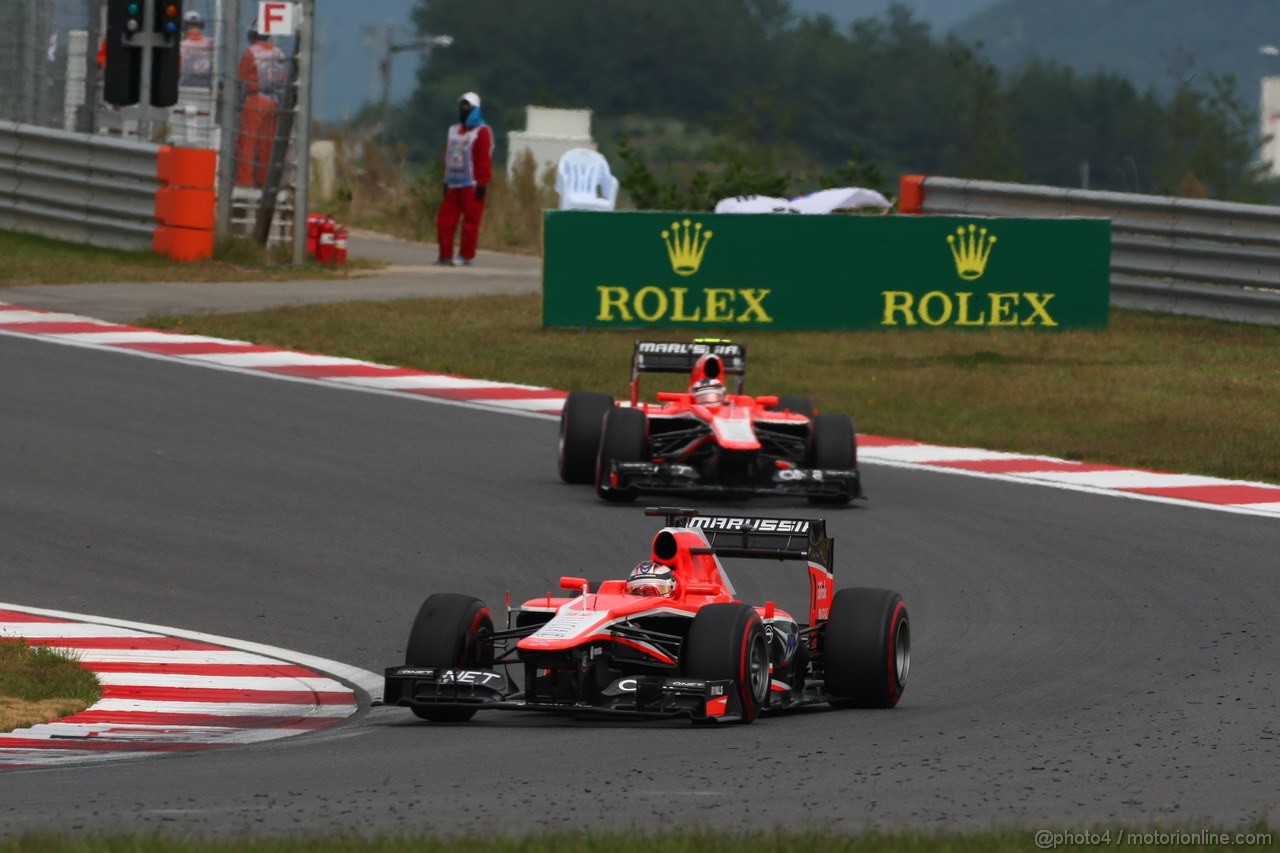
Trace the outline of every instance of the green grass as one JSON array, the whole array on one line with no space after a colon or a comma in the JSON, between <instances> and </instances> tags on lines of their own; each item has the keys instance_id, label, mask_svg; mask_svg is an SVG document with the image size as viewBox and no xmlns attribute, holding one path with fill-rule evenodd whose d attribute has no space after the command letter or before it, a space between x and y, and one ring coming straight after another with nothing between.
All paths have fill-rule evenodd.
<instances>
[{"instance_id":1,"label":"green grass","mask_svg":"<svg viewBox=\"0 0 1280 853\"><path fill-rule=\"evenodd\" d=\"M27 645L23 640L13 641L0 641L0 731L6 731L59 717L80 710L98 701L101 693L96 675L80 666L76 659L60 649L38 645Z\"/></svg>"},{"instance_id":2,"label":"green grass","mask_svg":"<svg viewBox=\"0 0 1280 853\"><path fill-rule=\"evenodd\" d=\"M748 344L748 392L811 395L820 410L851 413L862 433L1280 484L1280 329L1116 310L1106 331L1043 333L1011 331L769 332L719 333ZM485 297L303 306L236 315L144 318L143 325L259 342L268 345L495 380L626 394L633 341L644 336L667 340L688 339L677 330L543 330L540 325L540 304L537 296ZM674 388L643 378L642 390Z\"/></svg>"},{"instance_id":3,"label":"green grass","mask_svg":"<svg viewBox=\"0 0 1280 853\"><path fill-rule=\"evenodd\" d=\"M376 268L380 264L355 260L342 269L327 268L312 261L297 267L289 266L276 249L267 254L257 245L244 240L234 240L218 246L213 259L207 261L179 262L151 252L134 252L80 245L36 236L0 231L0 288L25 285L112 282L237 282L344 277L354 271Z\"/></svg>"},{"instance_id":4,"label":"green grass","mask_svg":"<svg viewBox=\"0 0 1280 853\"><path fill-rule=\"evenodd\" d=\"M1094 845L1065 844L1039 849L1035 842L1035 830L1007 830L969 833L875 832L856 834L764 832L750 833L563 833L515 836L457 836L448 838L406 835L366 838L347 836L321 838L291 837L286 839L182 840L162 835L100 836L75 839L46 835L28 835L0 844L0 853L161 853L165 851L196 851L203 853L386 853L412 850L421 853L589 853L739 853L745 849L762 852L819 851L825 853L1024 853L1038 849L1075 850L1123 849L1127 851L1166 851L1172 847L1188 851L1255 851L1275 848L1274 834L1264 827L1245 830L1207 830L1198 827L1184 832L1194 840L1197 830L1203 840L1209 832L1228 835L1228 844L1149 844L1144 836L1162 832L1179 838L1177 829L1109 830L1113 843ZM1249 845L1235 840L1237 833L1266 836L1264 843ZM1114 843L1117 832L1136 833L1132 844L1127 833L1119 846ZM1105 838L1105 828L1094 831Z\"/></svg>"}]
</instances>

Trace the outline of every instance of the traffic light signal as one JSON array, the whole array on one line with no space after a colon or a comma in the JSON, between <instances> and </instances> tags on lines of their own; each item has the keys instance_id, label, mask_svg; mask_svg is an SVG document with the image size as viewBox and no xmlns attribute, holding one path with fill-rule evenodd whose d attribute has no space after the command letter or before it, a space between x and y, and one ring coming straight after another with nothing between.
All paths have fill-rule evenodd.
<instances>
[{"instance_id":1,"label":"traffic light signal","mask_svg":"<svg viewBox=\"0 0 1280 853\"><path fill-rule=\"evenodd\" d=\"M154 27L155 32L176 38L179 36L181 30L182 16L182 0L157 0L156 17Z\"/></svg>"},{"instance_id":2,"label":"traffic light signal","mask_svg":"<svg viewBox=\"0 0 1280 853\"><path fill-rule=\"evenodd\" d=\"M106 64L104 71L104 99L109 103L120 106L137 104L141 96L141 80L142 50L152 50L150 101L152 106L167 107L177 103L180 72L180 50L183 3L179 0L153 0L154 14L151 26L146 26L146 3L142 0L107 0Z\"/></svg>"},{"instance_id":3,"label":"traffic light signal","mask_svg":"<svg viewBox=\"0 0 1280 853\"><path fill-rule=\"evenodd\" d=\"M141 49L130 44L128 40L143 29L144 3L140 0L109 0L107 9L106 52L106 64L104 70L104 100L115 105L129 105L138 103L140 95L140 85Z\"/></svg>"},{"instance_id":4,"label":"traffic light signal","mask_svg":"<svg viewBox=\"0 0 1280 853\"><path fill-rule=\"evenodd\" d=\"M180 73L180 46L182 22L182 0L156 0L154 31L164 37L167 46L158 47L153 51L150 99L153 106L164 107L171 106L177 102Z\"/></svg>"}]
</instances>

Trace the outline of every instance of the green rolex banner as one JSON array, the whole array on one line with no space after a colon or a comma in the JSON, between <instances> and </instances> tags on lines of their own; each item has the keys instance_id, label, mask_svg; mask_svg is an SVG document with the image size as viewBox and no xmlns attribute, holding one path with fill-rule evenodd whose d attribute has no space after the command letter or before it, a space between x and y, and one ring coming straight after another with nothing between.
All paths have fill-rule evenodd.
<instances>
[{"instance_id":1,"label":"green rolex banner","mask_svg":"<svg viewBox=\"0 0 1280 853\"><path fill-rule=\"evenodd\" d=\"M975 217L548 211L544 215L543 324L548 327L768 328L780 330L1001 327L1042 330L1106 327L1109 298L1110 221L1105 219L999 219Z\"/></svg>"}]
</instances>

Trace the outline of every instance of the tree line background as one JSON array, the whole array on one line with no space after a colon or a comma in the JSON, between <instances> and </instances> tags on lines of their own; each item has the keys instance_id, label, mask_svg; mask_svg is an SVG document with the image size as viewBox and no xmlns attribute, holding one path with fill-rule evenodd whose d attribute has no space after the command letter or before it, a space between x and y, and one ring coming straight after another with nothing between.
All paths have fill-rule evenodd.
<instances>
[{"instance_id":1,"label":"tree line background","mask_svg":"<svg viewBox=\"0 0 1280 853\"><path fill-rule=\"evenodd\" d=\"M434 168L460 92L479 91L487 120L496 129L502 159L506 131L523 129L526 105L592 109L594 135L636 207L708 208L724 196L755 192L786 197L830 186L861 185L895 194L898 174L911 173L1255 202L1271 200L1276 189L1257 162L1257 112L1240 101L1232 76L1188 73L1189 65L1169 68L1174 84L1164 93L1138 87L1115 73L1080 74L1060 64L1034 60L1004 73L984 58L980 45L936 35L903 6L841 28L826 16L798 16L788 0L706 0L682 4L629 0L541 0L532 4L501 0L420 0L413 15L420 34L450 33L455 41L419 69L415 93L389 117L388 132L424 170Z\"/></svg>"}]
</instances>

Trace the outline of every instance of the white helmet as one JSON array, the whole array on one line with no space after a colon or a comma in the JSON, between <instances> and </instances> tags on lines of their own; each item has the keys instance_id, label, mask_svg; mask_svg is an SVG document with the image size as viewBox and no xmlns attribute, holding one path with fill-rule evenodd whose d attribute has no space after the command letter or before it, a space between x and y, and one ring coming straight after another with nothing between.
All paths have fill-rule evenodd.
<instances>
[{"instance_id":1,"label":"white helmet","mask_svg":"<svg viewBox=\"0 0 1280 853\"><path fill-rule=\"evenodd\" d=\"M702 405L718 405L723 403L726 395L724 384L715 379L705 379L695 384L692 392L695 403Z\"/></svg>"},{"instance_id":2,"label":"white helmet","mask_svg":"<svg viewBox=\"0 0 1280 853\"><path fill-rule=\"evenodd\" d=\"M669 597L674 594L676 587L676 582L674 574L671 568L653 561L643 561L632 570L627 583L627 593L635 595Z\"/></svg>"}]
</instances>

